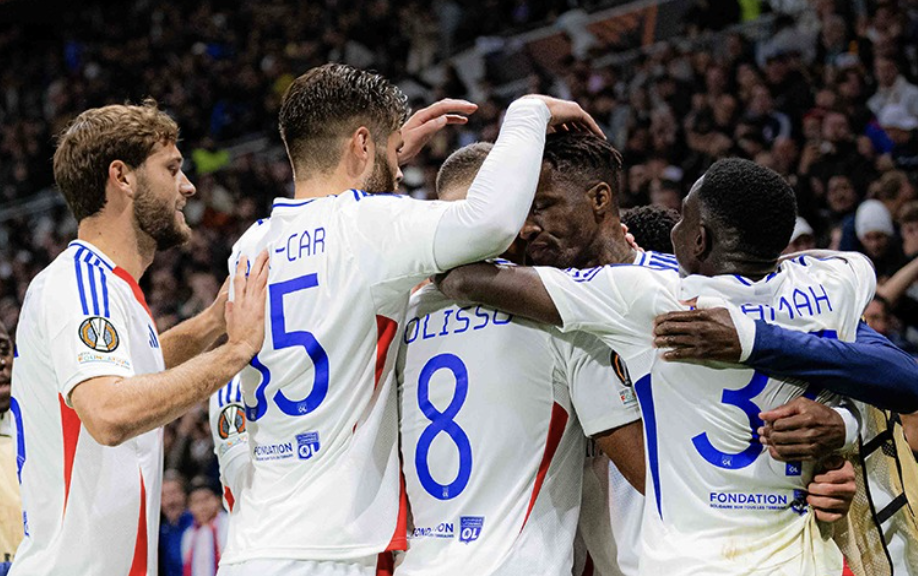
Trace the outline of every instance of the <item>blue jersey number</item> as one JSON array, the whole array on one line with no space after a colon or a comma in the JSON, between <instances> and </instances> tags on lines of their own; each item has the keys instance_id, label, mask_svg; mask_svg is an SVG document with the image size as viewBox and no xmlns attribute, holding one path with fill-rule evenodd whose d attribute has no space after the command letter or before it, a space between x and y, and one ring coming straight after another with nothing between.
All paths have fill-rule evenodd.
<instances>
[{"instance_id":1,"label":"blue jersey number","mask_svg":"<svg viewBox=\"0 0 918 576\"><path fill-rule=\"evenodd\" d=\"M289 400L280 389L273 395L273 400L282 412L291 416L299 416L309 414L319 406L328 394L329 366L327 353L310 331L287 331L284 310L284 296L290 294L318 286L317 274L313 273L304 276L269 285L269 308L271 320L271 331L274 351L294 347L303 347L313 364L315 373L313 387L309 395L300 400ZM247 418L254 421L262 417L267 409L265 390L271 379L271 372L256 355L251 362L252 366L261 373L262 381L255 391L256 407L247 407Z\"/></svg>"},{"instance_id":2,"label":"blue jersey number","mask_svg":"<svg viewBox=\"0 0 918 576\"><path fill-rule=\"evenodd\" d=\"M452 354L440 354L430 359L425 365L420 373L418 389L418 405L423 414L431 421L430 425L421 433L416 449L415 462L420 482L424 489L434 497L441 500L447 500L457 497L466 487L469 481L472 467L472 456L469 438L459 425L454 420L466 399L468 391L468 371L461 359ZM459 467L456 478L449 484L445 485L439 483L432 478L428 463L430 445L440 432L445 432L455 444L459 454ZM455 393L450 403L442 413L429 400L430 379L441 368L452 372L455 382Z\"/></svg>"},{"instance_id":3,"label":"blue jersey number","mask_svg":"<svg viewBox=\"0 0 918 576\"><path fill-rule=\"evenodd\" d=\"M17 475L20 486L22 482L21 476L23 467L26 461L26 455L23 424L20 406L16 398L12 396L11 400L10 409L15 419L17 443Z\"/></svg>"},{"instance_id":4,"label":"blue jersey number","mask_svg":"<svg viewBox=\"0 0 918 576\"><path fill-rule=\"evenodd\" d=\"M725 453L715 448L711 443L706 432L693 437L692 441L697 451L706 461L715 466L727 469L740 469L748 466L756 460L765 447L760 443L757 429L765 424L758 416L761 411L760 407L751 400L763 391L769 378L763 373L756 371L748 384L739 390L724 389L721 403L736 407L743 411L748 418L751 431L751 439L748 447L741 452L736 454Z\"/></svg>"}]
</instances>

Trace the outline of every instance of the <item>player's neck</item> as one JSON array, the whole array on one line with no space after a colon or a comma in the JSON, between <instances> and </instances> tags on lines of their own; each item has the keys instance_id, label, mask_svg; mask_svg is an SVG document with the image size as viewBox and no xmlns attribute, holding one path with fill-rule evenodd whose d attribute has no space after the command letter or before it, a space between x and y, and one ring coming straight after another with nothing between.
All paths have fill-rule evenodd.
<instances>
[{"instance_id":1,"label":"player's neck","mask_svg":"<svg viewBox=\"0 0 918 576\"><path fill-rule=\"evenodd\" d=\"M741 253L730 253L712 253L701 274L708 276L712 276L730 274L739 275L754 281L758 281L775 271L777 267L777 259L764 259Z\"/></svg>"},{"instance_id":2,"label":"player's neck","mask_svg":"<svg viewBox=\"0 0 918 576\"><path fill-rule=\"evenodd\" d=\"M627 241L621 231L620 222L614 222L604 229L612 231L600 237L595 247L592 251L592 255L588 258L588 262L583 268L634 262L635 251Z\"/></svg>"},{"instance_id":3,"label":"player's neck","mask_svg":"<svg viewBox=\"0 0 918 576\"><path fill-rule=\"evenodd\" d=\"M361 188L364 184L345 174L337 171L326 174L321 174L308 178L301 179L297 178L294 183L295 187L294 198L298 200L300 199L319 198L339 194L344 191L355 188Z\"/></svg>"},{"instance_id":4,"label":"player's neck","mask_svg":"<svg viewBox=\"0 0 918 576\"><path fill-rule=\"evenodd\" d=\"M97 248L118 266L129 273L138 282L145 271L152 262L157 248L153 239L137 229L134 224L132 219L122 218L109 218L101 214L96 216L86 218L79 224L78 233L78 239L88 242Z\"/></svg>"}]
</instances>

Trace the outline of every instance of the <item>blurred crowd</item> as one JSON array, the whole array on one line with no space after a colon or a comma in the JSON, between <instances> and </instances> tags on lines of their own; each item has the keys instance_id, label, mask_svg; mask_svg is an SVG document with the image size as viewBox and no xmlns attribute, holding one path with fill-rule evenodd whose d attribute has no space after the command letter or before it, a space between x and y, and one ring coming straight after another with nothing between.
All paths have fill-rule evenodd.
<instances>
[{"instance_id":1,"label":"blurred crowd","mask_svg":"<svg viewBox=\"0 0 918 576\"><path fill-rule=\"evenodd\" d=\"M582 60L570 58L560 71L538 69L524 89L577 100L595 117L625 158L622 208L653 204L678 209L691 184L718 158L740 155L771 167L789 179L797 193L800 217L790 249L821 247L863 251L874 261L882 286L867 312L868 322L908 351L918 349L918 0L698 0L687 15L684 35L622 64L599 65L601 50ZM189 245L160 255L141 283L161 331L200 311L213 300L225 276L230 247L242 231L267 212L271 198L291 193L291 172L283 155L257 153L229 154L228 145L256 134L278 149L276 118L281 95L296 75L317 64L334 59L381 71L395 80L413 79L479 36L543 25L568 9L609 3L556 0L439 0L401 3L388 0L325 0L321 2L243 1L164 3L141 0L124 3L87 2L61 16L69 24L53 34L36 34L28 25L0 30L0 209L52 184L53 137L75 114L89 107L152 95L180 122L184 151L197 192L184 211L196 234ZM166 465L174 482L165 482L164 531L215 522L219 490L206 413L203 407L166 428ZM5 221L0 230L0 319L14 329L22 299L31 277L59 253L76 232L64 206ZM453 149L476 140L494 140L510 96L476 85L480 108L465 127L440 133L405 171L404 191L418 197L433 197L437 167ZM773 12L765 39L752 40L741 30L718 31L751 12ZM430 100L471 94L456 70L447 64L441 84L429 86ZM186 513L186 491L192 478L200 506Z\"/></svg>"}]
</instances>

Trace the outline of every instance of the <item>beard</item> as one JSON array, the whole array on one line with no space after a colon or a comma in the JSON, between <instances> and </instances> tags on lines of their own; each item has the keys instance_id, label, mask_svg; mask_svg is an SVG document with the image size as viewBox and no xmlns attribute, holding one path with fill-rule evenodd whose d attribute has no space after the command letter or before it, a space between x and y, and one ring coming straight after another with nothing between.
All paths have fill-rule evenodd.
<instances>
[{"instance_id":1,"label":"beard","mask_svg":"<svg viewBox=\"0 0 918 576\"><path fill-rule=\"evenodd\" d=\"M138 180L138 190L134 200L133 209L134 218L136 227L147 235L155 242L157 250L164 250L187 243L191 236L191 228L176 215L175 200L161 200L156 197L145 178L141 177Z\"/></svg>"},{"instance_id":2,"label":"beard","mask_svg":"<svg viewBox=\"0 0 918 576\"><path fill-rule=\"evenodd\" d=\"M374 167L373 171L364 184L363 190L369 194L388 193L396 192L397 184L396 177L390 167L385 153L381 154L377 153L375 157Z\"/></svg>"}]
</instances>

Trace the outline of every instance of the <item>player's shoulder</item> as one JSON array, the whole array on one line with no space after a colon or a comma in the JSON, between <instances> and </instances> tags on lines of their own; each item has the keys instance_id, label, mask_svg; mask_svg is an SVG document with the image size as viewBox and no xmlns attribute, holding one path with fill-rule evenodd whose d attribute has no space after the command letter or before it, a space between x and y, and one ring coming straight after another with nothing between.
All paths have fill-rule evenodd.
<instances>
[{"instance_id":1,"label":"player's shoulder","mask_svg":"<svg viewBox=\"0 0 918 576\"><path fill-rule=\"evenodd\" d=\"M240 237L233 246L233 253L240 252L255 246L263 239L270 229L270 218L263 218L255 221Z\"/></svg>"},{"instance_id":2,"label":"player's shoulder","mask_svg":"<svg viewBox=\"0 0 918 576\"><path fill-rule=\"evenodd\" d=\"M786 259L783 263L792 273L813 275L827 279L832 278L850 278L858 282L871 278L875 278L875 271L869 258L861 253L853 252L812 251L814 252L803 252Z\"/></svg>"},{"instance_id":3,"label":"player's shoulder","mask_svg":"<svg viewBox=\"0 0 918 576\"><path fill-rule=\"evenodd\" d=\"M679 280L679 268L674 256L655 252L642 252L637 254L633 262L623 263L617 263L583 269L571 268L562 271L578 283L588 283L603 278L619 285L630 280L638 282L650 282L673 283Z\"/></svg>"}]
</instances>

